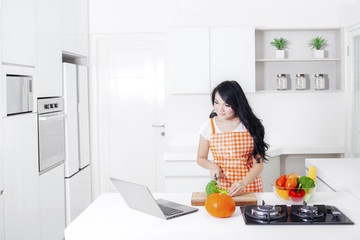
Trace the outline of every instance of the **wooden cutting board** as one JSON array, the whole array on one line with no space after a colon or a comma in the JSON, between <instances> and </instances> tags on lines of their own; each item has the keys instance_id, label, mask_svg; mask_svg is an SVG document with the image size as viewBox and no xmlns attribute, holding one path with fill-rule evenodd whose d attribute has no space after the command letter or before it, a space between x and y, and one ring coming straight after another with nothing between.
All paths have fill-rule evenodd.
<instances>
[{"instance_id":1,"label":"wooden cutting board","mask_svg":"<svg viewBox=\"0 0 360 240\"><path fill-rule=\"evenodd\" d=\"M235 197L233 197L233 199L235 202L236 206L253 205L257 205L257 200L255 194L250 192L245 192L240 195ZM193 206L205 206L205 202L207 197L207 194L204 192L194 192L192 193L191 204Z\"/></svg>"}]
</instances>

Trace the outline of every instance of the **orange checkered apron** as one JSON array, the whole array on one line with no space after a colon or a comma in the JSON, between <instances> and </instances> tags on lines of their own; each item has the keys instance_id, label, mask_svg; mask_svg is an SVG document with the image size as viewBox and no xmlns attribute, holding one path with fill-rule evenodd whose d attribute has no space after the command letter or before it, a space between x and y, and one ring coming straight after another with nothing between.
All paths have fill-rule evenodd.
<instances>
[{"instance_id":1,"label":"orange checkered apron","mask_svg":"<svg viewBox=\"0 0 360 240\"><path fill-rule=\"evenodd\" d=\"M249 158L252 154L254 147L253 139L248 130L241 132L237 132L215 133L214 118L211 118L212 133L210 137L210 149L214 158L214 162L222 168L223 177L219 179L223 189L228 190L232 184L243 180L253 166L253 157ZM247 192L263 192L263 186L261 177L259 174L254 181L247 185L244 191Z\"/></svg>"}]
</instances>

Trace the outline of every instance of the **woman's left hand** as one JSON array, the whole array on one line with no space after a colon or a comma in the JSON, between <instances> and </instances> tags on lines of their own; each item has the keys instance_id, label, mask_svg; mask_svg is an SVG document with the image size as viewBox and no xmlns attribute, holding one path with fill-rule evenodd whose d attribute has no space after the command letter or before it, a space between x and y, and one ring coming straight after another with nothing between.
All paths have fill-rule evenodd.
<instances>
[{"instance_id":1,"label":"woman's left hand","mask_svg":"<svg viewBox=\"0 0 360 240\"><path fill-rule=\"evenodd\" d=\"M236 196L242 192L244 191L245 187L244 183L242 182L237 182L233 183L229 189L228 193L230 197L231 196Z\"/></svg>"}]
</instances>

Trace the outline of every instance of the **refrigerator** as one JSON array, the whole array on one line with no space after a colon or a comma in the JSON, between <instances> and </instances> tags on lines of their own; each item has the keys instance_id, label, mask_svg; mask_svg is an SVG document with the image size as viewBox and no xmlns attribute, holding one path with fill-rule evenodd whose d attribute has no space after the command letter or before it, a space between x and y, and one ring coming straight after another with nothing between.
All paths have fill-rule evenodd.
<instances>
[{"instance_id":1,"label":"refrigerator","mask_svg":"<svg viewBox=\"0 0 360 240\"><path fill-rule=\"evenodd\" d=\"M69 63L63 63L64 99L64 111L66 115L65 126L65 198L66 220L66 227L86 208L91 204L91 178L90 155L89 113L88 96L88 71L86 66Z\"/></svg>"}]
</instances>

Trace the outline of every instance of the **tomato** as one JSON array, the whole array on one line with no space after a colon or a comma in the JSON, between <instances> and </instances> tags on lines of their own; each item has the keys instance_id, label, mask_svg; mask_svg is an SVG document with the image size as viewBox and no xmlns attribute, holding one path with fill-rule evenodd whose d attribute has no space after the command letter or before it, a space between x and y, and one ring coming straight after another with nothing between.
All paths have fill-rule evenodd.
<instances>
[{"instance_id":1,"label":"tomato","mask_svg":"<svg viewBox=\"0 0 360 240\"><path fill-rule=\"evenodd\" d=\"M289 190L277 188L276 191L276 192L278 195L279 196L283 199L286 200L289 198Z\"/></svg>"},{"instance_id":2,"label":"tomato","mask_svg":"<svg viewBox=\"0 0 360 240\"><path fill-rule=\"evenodd\" d=\"M296 188L298 184L298 182L296 178L287 178L285 185L286 188Z\"/></svg>"},{"instance_id":3,"label":"tomato","mask_svg":"<svg viewBox=\"0 0 360 240\"><path fill-rule=\"evenodd\" d=\"M299 177L297 174L293 173L290 174L286 177L289 178L293 178L298 179Z\"/></svg>"},{"instance_id":4,"label":"tomato","mask_svg":"<svg viewBox=\"0 0 360 240\"><path fill-rule=\"evenodd\" d=\"M286 175L282 175L281 177L277 179L275 184L277 185L275 186L281 187L285 187L286 181Z\"/></svg>"}]
</instances>

